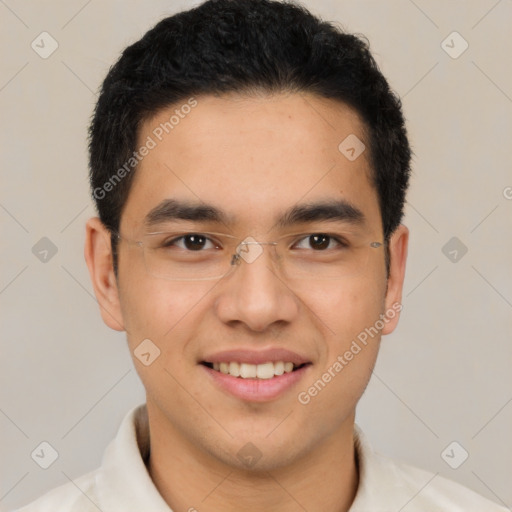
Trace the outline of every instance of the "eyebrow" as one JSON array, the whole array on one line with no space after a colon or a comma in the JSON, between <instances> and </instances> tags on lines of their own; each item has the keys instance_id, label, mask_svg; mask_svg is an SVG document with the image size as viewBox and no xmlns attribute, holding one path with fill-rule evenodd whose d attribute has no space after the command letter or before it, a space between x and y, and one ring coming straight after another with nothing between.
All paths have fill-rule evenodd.
<instances>
[{"instance_id":1,"label":"eyebrow","mask_svg":"<svg viewBox=\"0 0 512 512\"><path fill-rule=\"evenodd\" d=\"M228 216L216 207L206 204L181 201L174 199L165 199L149 212L146 216L144 221L146 226L149 227L168 221L175 220L206 221L229 224L229 220Z\"/></svg>"},{"instance_id":2,"label":"eyebrow","mask_svg":"<svg viewBox=\"0 0 512 512\"><path fill-rule=\"evenodd\" d=\"M365 216L361 210L345 200L329 200L302 204L294 206L280 215L275 224L279 229L302 223L309 223L321 221L341 221L356 225L362 225L365 221ZM148 229L158 224L175 220L184 220L200 222L205 221L226 225L233 224L233 218L215 206L202 203L190 202L173 199L165 199L147 214L144 221Z\"/></svg>"},{"instance_id":3,"label":"eyebrow","mask_svg":"<svg viewBox=\"0 0 512 512\"><path fill-rule=\"evenodd\" d=\"M362 211L347 201L345 200L333 200L331 201L324 201L297 205L285 212L282 216L278 218L276 225L280 228L282 228L301 223L308 223L322 221L341 221L359 225L364 223L365 217Z\"/></svg>"}]
</instances>

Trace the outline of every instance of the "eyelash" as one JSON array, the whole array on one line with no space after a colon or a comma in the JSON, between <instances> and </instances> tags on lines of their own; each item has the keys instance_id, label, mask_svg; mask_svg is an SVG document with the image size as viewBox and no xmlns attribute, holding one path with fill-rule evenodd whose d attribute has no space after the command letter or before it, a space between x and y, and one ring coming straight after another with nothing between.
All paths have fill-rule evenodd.
<instances>
[{"instance_id":1,"label":"eyelash","mask_svg":"<svg viewBox=\"0 0 512 512\"><path fill-rule=\"evenodd\" d=\"M341 248L345 248L349 245L347 241L341 237L337 235L331 235L333 234L318 232L320 233L313 233L306 235L299 239L297 243L306 240L312 236L316 235L320 235L328 237L330 239L329 242L335 241Z\"/></svg>"},{"instance_id":2,"label":"eyelash","mask_svg":"<svg viewBox=\"0 0 512 512\"><path fill-rule=\"evenodd\" d=\"M320 235L328 237L330 239L329 242L335 241L339 247L344 248L348 247L350 245L347 240L340 236L328 233L320 232L315 232L307 234L300 235L299 239L295 241L293 245L296 245L306 240L312 236L316 235ZM216 242L211 238L206 235L208 234L190 232L175 238L169 239L164 240L160 245L161 248L168 248L174 246L179 241L184 239L189 236L201 236L218 248L221 244Z\"/></svg>"}]
</instances>

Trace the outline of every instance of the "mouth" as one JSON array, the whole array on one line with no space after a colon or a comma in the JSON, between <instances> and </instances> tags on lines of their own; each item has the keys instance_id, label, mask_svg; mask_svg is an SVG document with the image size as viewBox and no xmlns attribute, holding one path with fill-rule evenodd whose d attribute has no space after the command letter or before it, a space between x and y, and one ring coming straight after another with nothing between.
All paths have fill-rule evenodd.
<instances>
[{"instance_id":1,"label":"mouth","mask_svg":"<svg viewBox=\"0 0 512 512\"><path fill-rule=\"evenodd\" d=\"M248 402L269 402L285 396L305 377L313 363L305 358L291 351L276 348L262 351L236 350L230 350L206 356L204 360L199 361L199 367L204 370L212 385L218 390L240 400Z\"/></svg>"},{"instance_id":2,"label":"mouth","mask_svg":"<svg viewBox=\"0 0 512 512\"><path fill-rule=\"evenodd\" d=\"M294 364L292 361L270 361L260 364L254 364L235 361L213 362L204 362L200 363L214 371L240 379L250 379L267 380L297 371L311 363Z\"/></svg>"}]
</instances>

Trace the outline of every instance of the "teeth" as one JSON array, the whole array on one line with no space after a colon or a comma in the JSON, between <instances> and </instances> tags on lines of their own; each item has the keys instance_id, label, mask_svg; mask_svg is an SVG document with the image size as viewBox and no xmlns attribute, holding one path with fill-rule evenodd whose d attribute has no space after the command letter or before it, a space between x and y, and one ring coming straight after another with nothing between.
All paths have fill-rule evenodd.
<instances>
[{"instance_id":1,"label":"teeth","mask_svg":"<svg viewBox=\"0 0 512 512\"><path fill-rule=\"evenodd\" d=\"M274 364L271 362L263 364L261 364L256 366L256 374L257 378L262 379L269 379L273 377L274 377Z\"/></svg>"},{"instance_id":2,"label":"teeth","mask_svg":"<svg viewBox=\"0 0 512 512\"><path fill-rule=\"evenodd\" d=\"M229 374L236 377L240 376L241 371L239 363L235 362L230 362L229 365Z\"/></svg>"},{"instance_id":3,"label":"teeth","mask_svg":"<svg viewBox=\"0 0 512 512\"><path fill-rule=\"evenodd\" d=\"M245 378L255 378L257 375L257 365L242 363L240 365L240 377Z\"/></svg>"},{"instance_id":4,"label":"teeth","mask_svg":"<svg viewBox=\"0 0 512 512\"><path fill-rule=\"evenodd\" d=\"M294 368L294 364L291 362L286 362L280 361L278 362L269 362L257 365L253 364L233 362L229 362L213 363L213 369L224 374L228 374L235 377L240 377L246 379L251 378L268 379L288 373L292 372Z\"/></svg>"}]
</instances>

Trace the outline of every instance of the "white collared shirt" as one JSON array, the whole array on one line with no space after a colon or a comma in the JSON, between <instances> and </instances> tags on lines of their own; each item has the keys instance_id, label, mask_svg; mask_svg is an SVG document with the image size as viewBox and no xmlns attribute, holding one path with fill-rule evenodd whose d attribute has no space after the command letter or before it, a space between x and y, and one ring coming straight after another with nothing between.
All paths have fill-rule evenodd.
<instances>
[{"instance_id":1,"label":"white collared shirt","mask_svg":"<svg viewBox=\"0 0 512 512\"><path fill-rule=\"evenodd\" d=\"M149 427L145 403L130 410L123 420L116 437L106 448L101 467L59 487L55 488L16 512L106 512L172 512L153 483L145 465L149 452ZM493 503L461 485L437 475L379 455L374 452L357 424L354 431L356 452L359 466L359 485L355 499L349 512L508 512L506 508ZM202 510L198 503L196 509Z\"/></svg>"}]
</instances>

